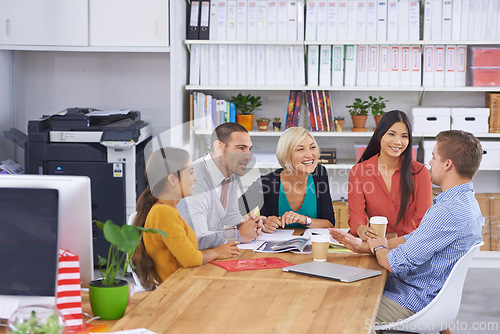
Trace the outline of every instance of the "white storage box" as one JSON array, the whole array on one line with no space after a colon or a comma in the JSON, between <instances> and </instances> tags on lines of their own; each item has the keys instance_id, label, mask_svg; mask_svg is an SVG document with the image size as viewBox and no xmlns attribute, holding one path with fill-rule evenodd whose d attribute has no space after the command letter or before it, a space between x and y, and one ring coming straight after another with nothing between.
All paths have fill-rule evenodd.
<instances>
[{"instance_id":1,"label":"white storage box","mask_svg":"<svg viewBox=\"0 0 500 334\"><path fill-rule=\"evenodd\" d=\"M483 154L481 163L479 168L486 167L496 167L500 166L500 142L486 141L481 142L483 150ZM432 157L432 152L435 145L437 141L423 141L424 155L424 163L428 165Z\"/></svg>"},{"instance_id":2,"label":"white storage box","mask_svg":"<svg viewBox=\"0 0 500 334\"><path fill-rule=\"evenodd\" d=\"M463 130L475 134L488 133L489 129L488 120L490 112L490 108L451 108L451 129L456 130Z\"/></svg>"},{"instance_id":3,"label":"white storage box","mask_svg":"<svg viewBox=\"0 0 500 334\"><path fill-rule=\"evenodd\" d=\"M446 130L450 130L451 114L451 108L424 107L412 107L412 120L413 132L415 133L436 134L442 131Z\"/></svg>"},{"instance_id":4,"label":"white storage box","mask_svg":"<svg viewBox=\"0 0 500 334\"><path fill-rule=\"evenodd\" d=\"M437 141L433 140L435 141L423 141L424 156L424 160L423 163L428 165L432 158L432 154L434 147L437 142Z\"/></svg>"},{"instance_id":5,"label":"white storage box","mask_svg":"<svg viewBox=\"0 0 500 334\"><path fill-rule=\"evenodd\" d=\"M483 141L481 143L483 150L483 155L480 167L496 167L500 166L500 142L491 142Z\"/></svg>"}]
</instances>

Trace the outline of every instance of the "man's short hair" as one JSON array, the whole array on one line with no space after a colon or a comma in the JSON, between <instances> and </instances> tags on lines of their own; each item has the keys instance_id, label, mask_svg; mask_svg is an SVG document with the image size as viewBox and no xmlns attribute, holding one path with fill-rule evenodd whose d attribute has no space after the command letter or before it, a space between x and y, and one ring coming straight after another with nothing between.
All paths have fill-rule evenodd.
<instances>
[{"instance_id":1,"label":"man's short hair","mask_svg":"<svg viewBox=\"0 0 500 334\"><path fill-rule=\"evenodd\" d=\"M312 139L318 149L319 153L319 148L315 139L305 128L301 127L292 127L283 132L279 140L277 145L276 156L280 165L286 170L292 170L291 161L292 155L294 151L301 142L308 136Z\"/></svg>"},{"instance_id":2,"label":"man's short hair","mask_svg":"<svg viewBox=\"0 0 500 334\"><path fill-rule=\"evenodd\" d=\"M248 133L248 131L241 125L236 123L230 122L225 122L227 123L223 123L215 128L215 129L212 133L210 143L210 150L213 150L215 141L220 140L218 141L222 141L225 144L227 144L232 133L237 132L243 132Z\"/></svg>"},{"instance_id":3,"label":"man's short hair","mask_svg":"<svg viewBox=\"0 0 500 334\"><path fill-rule=\"evenodd\" d=\"M440 132L436 137L438 144L439 142L438 153L442 159L448 159L452 160L459 175L466 178L472 179L477 172L482 158L483 152L480 142L473 134L460 130L449 130Z\"/></svg>"}]
</instances>

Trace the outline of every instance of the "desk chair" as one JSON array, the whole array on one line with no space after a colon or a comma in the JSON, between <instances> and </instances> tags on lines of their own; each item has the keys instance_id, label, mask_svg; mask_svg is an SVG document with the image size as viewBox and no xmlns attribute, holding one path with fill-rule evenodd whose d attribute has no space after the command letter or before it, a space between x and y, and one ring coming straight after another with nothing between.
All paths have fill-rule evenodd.
<instances>
[{"instance_id":1,"label":"desk chair","mask_svg":"<svg viewBox=\"0 0 500 334\"><path fill-rule=\"evenodd\" d=\"M485 242L474 245L462 258L460 258L456 263L452 269L441 290L431 302L424 308L410 317L397 322L384 325L375 326L375 330L379 331L388 330L394 330L405 331L411 333L432 333L441 331L447 329L448 325L455 320L459 310L465 278L471 261L473 256Z\"/></svg>"},{"instance_id":2,"label":"desk chair","mask_svg":"<svg viewBox=\"0 0 500 334\"><path fill-rule=\"evenodd\" d=\"M127 270L127 272L131 272L132 275L135 283L138 287L142 287L142 285L138 276L137 275L130 266L129 267ZM134 211L129 217L127 223L127 225L133 225L133 223L137 214L137 211Z\"/></svg>"}]
</instances>

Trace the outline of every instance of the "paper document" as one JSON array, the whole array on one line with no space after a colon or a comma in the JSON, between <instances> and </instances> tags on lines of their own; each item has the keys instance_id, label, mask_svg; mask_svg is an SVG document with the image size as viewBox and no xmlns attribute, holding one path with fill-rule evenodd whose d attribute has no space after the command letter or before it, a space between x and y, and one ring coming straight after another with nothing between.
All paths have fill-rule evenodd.
<instances>
[{"instance_id":1,"label":"paper document","mask_svg":"<svg viewBox=\"0 0 500 334\"><path fill-rule=\"evenodd\" d=\"M332 253L340 252L343 253L355 253L348 249L342 244L330 236L330 245L329 252ZM321 229L322 228L317 228L315 229L309 229L305 231L303 236L309 238L313 235L317 234L328 235L329 235L329 231L325 228ZM338 229L347 233L350 230L347 228L345 229ZM355 239L361 241L360 237Z\"/></svg>"},{"instance_id":2,"label":"paper document","mask_svg":"<svg viewBox=\"0 0 500 334\"><path fill-rule=\"evenodd\" d=\"M121 115L126 115L132 110L128 109L121 109L119 110L96 110L88 113L87 116L102 116Z\"/></svg>"},{"instance_id":3,"label":"paper document","mask_svg":"<svg viewBox=\"0 0 500 334\"><path fill-rule=\"evenodd\" d=\"M259 247L266 241L272 240L279 241L285 241L291 239L294 232L294 230L282 230L278 229L273 233L261 233L263 234L258 237L258 240L249 242L250 243L239 244L238 247L240 249L249 249L253 250Z\"/></svg>"},{"instance_id":4,"label":"paper document","mask_svg":"<svg viewBox=\"0 0 500 334\"><path fill-rule=\"evenodd\" d=\"M263 233L263 234L259 236L258 240L266 241L271 240L288 240L293 237L294 230L292 229L284 229L282 230L278 229L273 233Z\"/></svg>"}]
</instances>

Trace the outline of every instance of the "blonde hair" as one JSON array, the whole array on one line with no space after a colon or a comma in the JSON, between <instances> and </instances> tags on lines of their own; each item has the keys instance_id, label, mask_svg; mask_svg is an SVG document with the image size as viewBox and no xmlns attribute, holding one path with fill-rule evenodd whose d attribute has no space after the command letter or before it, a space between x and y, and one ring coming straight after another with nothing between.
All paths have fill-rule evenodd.
<instances>
[{"instance_id":1,"label":"blonde hair","mask_svg":"<svg viewBox=\"0 0 500 334\"><path fill-rule=\"evenodd\" d=\"M319 147L315 139L305 128L301 127L289 127L281 136L279 140L277 145L276 156L280 165L286 170L292 170L291 159L292 155L295 150L300 143L308 136L311 138L318 149L319 153Z\"/></svg>"}]
</instances>

